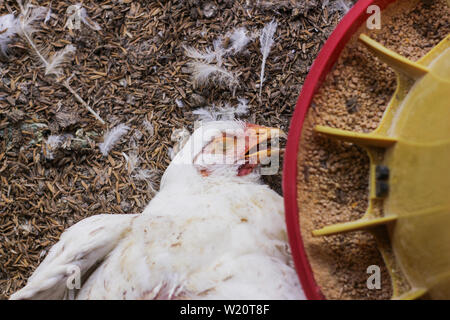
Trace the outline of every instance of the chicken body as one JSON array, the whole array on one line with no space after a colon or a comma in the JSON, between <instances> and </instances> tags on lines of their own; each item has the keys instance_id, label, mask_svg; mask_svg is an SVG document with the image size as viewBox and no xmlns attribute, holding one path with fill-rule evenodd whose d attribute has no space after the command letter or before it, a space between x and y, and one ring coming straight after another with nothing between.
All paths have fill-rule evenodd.
<instances>
[{"instance_id":1,"label":"chicken body","mask_svg":"<svg viewBox=\"0 0 450 320\"><path fill-rule=\"evenodd\" d=\"M292 263L285 228L283 198L266 186L259 183L255 175L244 178L231 175L212 174L206 178L189 169L178 168L163 178L161 190L140 215L100 215L85 219L68 229L34 273L24 288L13 295L12 299L60 299L65 298L88 299L305 299ZM69 290L70 284L76 283L78 275L79 290Z\"/></svg>"}]
</instances>

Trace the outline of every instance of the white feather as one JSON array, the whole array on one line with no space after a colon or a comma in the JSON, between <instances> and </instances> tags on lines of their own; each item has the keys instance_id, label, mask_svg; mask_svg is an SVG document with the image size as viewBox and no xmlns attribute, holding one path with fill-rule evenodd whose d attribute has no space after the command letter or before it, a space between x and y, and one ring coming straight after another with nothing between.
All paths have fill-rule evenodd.
<instances>
[{"instance_id":1,"label":"white feather","mask_svg":"<svg viewBox=\"0 0 450 320\"><path fill-rule=\"evenodd\" d=\"M46 23L51 19L52 15L52 12L51 7L49 7L46 15L44 20L44 24L48 24Z\"/></svg>"},{"instance_id":2,"label":"white feather","mask_svg":"<svg viewBox=\"0 0 450 320\"><path fill-rule=\"evenodd\" d=\"M177 106L177 107L182 108L184 107L184 102L180 99L176 99L175 102Z\"/></svg>"},{"instance_id":3,"label":"white feather","mask_svg":"<svg viewBox=\"0 0 450 320\"><path fill-rule=\"evenodd\" d=\"M66 134L62 135L50 135L45 141L42 147L46 149L44 154L46 159L50 160L54 159L54 151L55 151L60 148L64 148L66 143L70 143L70 142L74 137L73 135L69 134Z\"/></svg>"},{"instance_id":4,"label":"white feather","mask_svg":"<svg viewBox=\"0 0 450 320\"><path fill-rule=\"evenodd\" d=\"M238 102L239 102L236 109L237 109L235 113L237 115L244 115L248 113L248 100L244 98L238 98Z\"/></svg>"},{"instance_id":5,"label":"white feather","mask_svg":"<svg viewBox=\"0 0 450 320\"><path fill-rule=\"evenodd\" d=\"M70 6L74 10L71 12L72 16L68 18L66 23L64 27L69 29L71 30L77 27L73 25L73 21L72 17L78 18L82 22L87 26L92 29L97 31L101 30L101 28L99 24L98 24L89 17L86 10L82 5L81 3L77 3L77 4Z\"/></svg>"},{"instance_id":6,"label":"white feather","mask_svg":"<svg viewBox=\"0 0 450 320\"><path fill-rule=\"evenodd\" d=\"M346 13L350 10L351 6L347 4L345 0L337 0L334 5L335 11L339 11L345 13Z\"/></svg>"},{"instance_id":7,"label":"white feather","mask_svg":"<svg viewBox=\"0 0 450 320\"><path fill-rule=\"evenodd\" d=\"M134 175L133 176L134 179L142 181L144 180L148 180L155 179L156 177L156 173L150 170L146 169L138 169Z\"/></svg>"},{"instance_id":8,"label":"white feather","mask_svg":"<svg viewBox=\"0 0 450 320\"><path fill-rule=\"evenodd\" d=\"M51 74L57 76L61 76L63 73L62 66L69 61L71 55L75 53L76 49L73 45L69 44L71 45L66 45L66 47L54 53L54 55L48 59L48 63L46 66L45 71L45 75L49 75Z\"/></svg>"},{"instance_id":9,"label":"white feather","mask_svg":"<svg viewBox=\"0 0 450 320\"><path fill-rule=\"evenodd\" d=\"M145 128L151 138L154 134L154 127L151 122L147 121L149 120L144 120L143 123L144 128Z\"/></svg>"},{"instance_id":10,"label":"white feather","mask_svg":"<svg viewBox=\"0 0 450 320\"><path fill-rule=\"evenodd\" d=\"M18 32L21 36L30 37L36 32L38 31L38 21L44 19L49 9L44 7L36 6L29 3L22 5L22 1L18 1L21 11L18 17L19 21L19 27Z\"/></svg>"},{"instance_id":11,"label":"white feather","mask_svg":"<svg viewBox=\"0 0 450 320\"><path fill-rule=\"evenodd\" d=\"M64 140L64 136L55 135L51 135L47 138L46 143L47 145L53 149L57 148Z\"/></svg>"},{"instance_id":12,"label":"white feather","mask_svg":"<svg viewBox=\"0 0 450 320\"><path fill-rule=\"evenodd\" d=\"M124 152L122 152L122 154L125 159L126 160L128 173L130 174L136 169L139 164L139 158L136 152L132 152L128 155Z\"/></svg>"},{"instance_id":13,"label":"white feather","mask_svg":"<svg viewBox=\"0 0 450 320\"><path fill-rule=\"evenodd\" d=\"M205 108L200 108L195 110L194 109L193 113L198 121L204 121L208 122L209 121L213 121L218 120L215 114L214 115L211 107L209 110Z\"/></svg>"},{"instance_id":14,"label":"white feather","mask_svg":"<svg viewBox=\"0 0 450 320\"><path fill-rule=\"evenodd\" d=\"M235 53L235 54L241 52L247 45L252 39L252 38L248 36L246 28L242 27L233 31L230 36L231 45L229 49L226 51L231 51Z\"/></svg>"},{"instance_id":15,"label":"white feather","mask_svg":"<svg viewBox=\"0 0 450 320\"><path fill-rule=\"evenodd\" d=\"M189 62L189 66L191 70L194 82L198 85L205 85L212 82L229 87L230 89L234 89L238 84L237 78L233 73L217 65L208 64L199 61Z\"/></svg>"},{"instance_id":16,"label":"white feather","mask_svg":"<svg viewBox=\"0 0 450 320\"><path fill-rule=\"evenodd\" d=\"M66 47L66 51L63 51L55 61L57 63L52 66L41 50L34 41L32 34L38 30L36 26L39 19L44 19L50 8L38 7L32 5L28 3L24 6L21 0L17 0L21 11L18 17L17 32L24 40L26 40L45 68L46 72L59 74L62 73L60 69L54 66L60 66L67 53L72 50L73 46ZM101 118L81 97L69 84L69 80L67 79L61 84L70 91L77 100L103 124L105 123Z\"/></svg>"},{"instance_id":17,"label":"white feather","mask_svg":"<svg viewBox=\"0 0 450 320\"><path fill-rule=\"evenodd\" d=\"M50 135L45 142L45 146L46 150L45 155L46 159L50 160L54 159L54 156L53 151L60 147L64 140L64 136L56 135Z\"/></svg>"},{"instance_id":18,"label":"white feather","mask_svg":"<svg viewBox=\"0 0 450 320\"><path fill-rule=\"evenodd\" d=\"M104 141L98 145L101 152L104 156L107 156L112 148L115 146L122 136L126 134L130 128L126 125L124 124L120 124L115 127L109 131L106 132L104 136Z\"/></svg>"},{"instance_id":19,"label":"white feather","mask_svg":"<svg viewBox=\"0 0 450 320\"><path fill-rule=\"evenodd\" d=\"M222 44L223 42L223 37L220 37L213 42L213 50L207 48L204 52L192 47L184 47L185 53L187 56L196 60L188 64L190 68L194 82L199 85L204 85L211 82L228 87L232 90L234 96L234 91L238 85L238 81L236 75L222 67L224 57L241 52L252 39L247 34L247 30L243 27L233 30L231 33L227 33L225 36L230 38L230 43L229 47L225 49ZM215 64L211 64L215 61Z\"/></svg>"},{"instance_id":20,"label":"white feather","mask_svg":"<svg viewBox=\"0 0 450 320\"><path fill-rule=\"evenodd\" d=\"M0 49L1 53L5 56L7 55L8 47L8 45L18 33L18 21L13 14L8 14L0 17Z\"/></svg>"},{"instance_id":21,"label":"white feather","mask_svg":"<svg viewBox=\"0 0 450 320\"><path fill-rule=\"evenodd\" d=\"M47 58L44 55L33 40L33 34L39 30L37 26L39 20L44 19L46 13L49 9L42 7L37 7L29 3L24 4L23 6L22 1L17 1L19 5L21 11L18 17L17 30L18 34L24 39L26 40L45 68L47 68L48 64Z\"/></svg>"},{"instance_id":22,"label":"white feather","mask_svg":"<svg viewBox=\"0 0 450 320\"><path fill-rule=\"evenodd\" d=\"M221 37L213 41L214 53L215 51L217 64L219 66L222 66L224 54L225 56L226 52L226 51L222 45L223 40Z\"/></svg>"},{"instance_id":23,"label":"white feather","mask_svg":"<svg viewBox=\"0 0 450 320\"><path fill-rule=\"evenodd\" d=\"M273 37L276 31L277 27L277 22L272 20L269 24L265 25L261 33L260 37L260 41L262 57L262 62L260 78L260 94L261 96L263 86L264 78L265 67L267 58L268 57L272 46L274 42Z\"/></svg>"},{"instance_id":24,"label":"white feather","mask_svg":"<svg viewBox=\"0 0 450 320\"><path fill-rule=\"evenodd\" d=\"M193 47L184 46L185 54L187 56L194 59L198 60L202 60L208 63L210 63L217 59L217 53L207 48L205 51L201 51Z\"/></svg>"},{"instance_id":25,"label":"white feather","mask_svg":"<svg viewBox=\"0 0 450 320\"><path fill-rule=\"evenodd\" d=\"M201 51L193 47L184 46L185 53L188 57L208 63L216 61L218 66L221 66L223 57L233 54L237 54L243 50L251 40L252 38L248 36L246 28L242 27L234 30L230 33L227 33L225 36L230 38L230 46L226 49L222 46L223 38L224 37L220 37L213 42L213 50L206 48L205 51Z\"/></svg>"},{"instance_id":26,"label":"white feather","mask_svg":"<svg viewBox=\"0 0 450 320\"><path fill-rule=\"evenodd\" d=\"M328 7L330 12L332 13L339 12L346 14L351 8L352 5L348 3L350 1L346 0L336 0L331 2L328 0L324 0L322 3L322 8Z\"/></svg>"},{"instance_id":27,"label":"white feather","mask_svg":"<svg viewBox=\"0 0 450 320\"><path fill-rule=\"evenodd\" d=\"M80 11L80 15L82 22L90 28L97 31L101 30L101 28L99 24L98 24L89 17L85 8L81 8Z\"/></svg>"},{"instance_id":28,"label":"white feather","mask_svg":"<svg viewBox=\"0 0 450 320\"><path fill-rule=\"evenodd\" d=\"M154 181L157 179L157 173L151 170L147 169L137 168L131 178L137 181L142 181L146 183L147 187L147 193L150 194L154 195L157 191Z\"/></svg>"},{"instance_id":29,"label":"white feather","mask_svg":"<svg viewBox=\"0 0 450 320\"><path fill-rule=\"evenodd\" d=\"M248 113L248 101L243 98L238 98L239 104L235 107L230 106L228 103L223 106L218 106L214 105L207 109L206 108L202 108L194 110L193 113L199 121L211 122L212 121L229 121L236 120L237 117L244 115Z\"/></svg>"}]
</instances>

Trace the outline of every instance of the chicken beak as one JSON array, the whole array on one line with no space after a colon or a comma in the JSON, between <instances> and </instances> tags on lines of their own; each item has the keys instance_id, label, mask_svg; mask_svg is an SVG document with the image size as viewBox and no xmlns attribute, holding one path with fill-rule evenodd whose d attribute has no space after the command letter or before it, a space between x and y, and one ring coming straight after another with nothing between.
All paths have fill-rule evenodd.
<instances>
[{"instance_id":1,"label":"chicken beak","mask_svg":"<svg viewBox=\"0 0 450 320\"><path fill-rule=\"evenodd\" d=\"M285 133L280 129L253 125L249 125L246 130L246 136L248 140L247 148L244 157L245 163L252 165L264 164L268 164L273 157L277 157L284 151L279 148L279 138L286 138Z\"/></svg>"}]
</instances>

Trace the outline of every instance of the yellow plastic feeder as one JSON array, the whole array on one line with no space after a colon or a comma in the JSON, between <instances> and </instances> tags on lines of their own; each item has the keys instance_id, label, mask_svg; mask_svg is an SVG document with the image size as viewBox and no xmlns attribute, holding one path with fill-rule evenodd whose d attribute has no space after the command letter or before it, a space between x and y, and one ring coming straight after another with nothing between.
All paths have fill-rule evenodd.
<instances>
[{"instance_id":1,"label":"yellow plastic feeder","mask_svg":"<svg viewBox=\"0 0 450 320\"><path fill-rule=\"evenodd\" d=\"M368 229L375 234L381 251L393 281L393 299L412 299L421 297L425 294L432 299L450 299L450 36L448 36L416 63L386 48L362 33L358 39L376 56L393 68L397 74L397 89L377 129L370 133L359 133L320 126L315 127L316 132L337 139L357 144L367 150L370 160L369 206L363 218L357 221L327 226L322 229L313 231L313 236L323 236L357 230ZM390 243L380 234L380 228L388 228ZM403 289L406 282L408 289Z\"/></svg>"}]
</instances>

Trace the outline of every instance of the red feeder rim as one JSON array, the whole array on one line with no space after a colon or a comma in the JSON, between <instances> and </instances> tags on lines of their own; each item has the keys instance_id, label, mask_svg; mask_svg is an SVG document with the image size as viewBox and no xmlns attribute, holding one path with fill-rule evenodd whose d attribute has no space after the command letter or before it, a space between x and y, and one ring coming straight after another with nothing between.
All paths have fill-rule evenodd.
<instances>
[{"instance_id":1,"label":"red feeder rim","mask_svg":"<svg viewBox=\"0 0 450 320\"><path fill-rule=\"evenodd\" d=\"M314 62L304 83L301 92L297 101L294 113L292 118L288 136L283 169L283 188L286 220L288 235L294 262L301 283L307 299L316 300L321 300L325 299L315 279L307 257L302 238L299 223L299 212L297 200L297 157L299 149L299 143L304 121L308 110L314 95L337 60L347 43L359 28L370 16L367 12L367 8L371 5L378 5L381 10L397 0L359 0L345 16L325 43L318 56Z\"/></svg>"}]
</instances>

